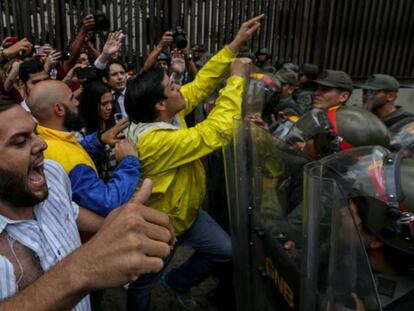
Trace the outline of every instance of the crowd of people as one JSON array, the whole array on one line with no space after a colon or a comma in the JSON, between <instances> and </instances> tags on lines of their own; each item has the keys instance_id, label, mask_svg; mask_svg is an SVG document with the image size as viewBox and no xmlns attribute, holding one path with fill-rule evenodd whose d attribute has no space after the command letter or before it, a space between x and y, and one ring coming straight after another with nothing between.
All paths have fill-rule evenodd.
<instances>
[{"instance_id":1,"label":"crowd of people","mask_svg":"<svg viewBox=\"0 0 414 311\"><path fill-rule=\"evenodd\" d=\"M297 153L305 155L309 162L322 160L328 156L358 147L377 145L403 153L406 158L414 144L412 139L414 116L395 104L400 86L396 78L383 74L371 74L363 85L356 86L363 89L363 108L347 106L355 85L348 74L340 70L321 69L316 65L287 63L275 66L269 49L263 47L253 55L246 46L260 30L261 15L244 22L233 39L213 56L203 44L182 47L172 32L166 31L139 71L130 72L119 58L125 36L121 30L109 33L101 52L94 46L91 39L95 24L94 15L83 17L78 33L66 51L57 52L48 42L36 47L26 39L5 38L0 49L0 270L0 310L100 310L103 289L127 285L127 310L150 310L150 293L158 280L185 310L197 310L197 302L191 297L190 290L216 271L225 268L231 269L232 255L231 236L202 208L206 192L206 173L201 159L227 144L232 138L235 119L245 115L244 104L248 99L249 84L256 83L264 94L258 109L245 117L253 124ZM185 263L167 273L165 271L177 248L183 246L195 251ZM303 198L300 185L289 200L289 217L301 217ZM414 206L404 202L404 210L385 200L383 202L400 211L400 217L411 217L409 223L414 229ZM385 246L388 241L376 230L372 230L370 218L364 230ZM398 248L413 258L412 247L408 244ZM414 239L413 228L410 235L404 231L404 238ZM413 295L409 289L405 295Z\"/></svg>"}]
</instances>

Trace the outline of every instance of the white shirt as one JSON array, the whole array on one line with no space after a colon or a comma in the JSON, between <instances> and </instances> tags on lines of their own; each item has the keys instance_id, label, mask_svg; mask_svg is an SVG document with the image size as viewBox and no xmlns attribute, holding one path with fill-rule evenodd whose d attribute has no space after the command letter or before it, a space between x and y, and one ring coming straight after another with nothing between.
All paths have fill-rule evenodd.
<instances>
[{"instance_id":1,"label":"white shirt","mask_svg":"<svg viewBox=\"0 0 414 311\"><path fill-rule=\"evenodd\" d=\"M49 194L47 199L34 207L35 219L19 221L11 220L0 214L0 233L6 231L10 239L16 241L30 249L38 256L43 271L47 271L81 245L76 220L79 214L79 206L72 201L71 182L61 166L56 162L49 160L45 160L44 169L49 191ZM15 276L15 272L12 263L4 256L0 254L0 301L12 296L18 292L19 288ZM72 309L76 311L91 311L90 307L89 296L86 296Z\"/></svg>"}]
</instances>

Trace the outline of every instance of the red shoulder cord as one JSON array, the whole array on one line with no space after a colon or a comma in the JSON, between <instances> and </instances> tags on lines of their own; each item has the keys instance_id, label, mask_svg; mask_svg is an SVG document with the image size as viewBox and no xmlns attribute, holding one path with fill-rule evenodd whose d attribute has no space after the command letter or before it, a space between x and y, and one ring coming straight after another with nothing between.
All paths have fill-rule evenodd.
<instances>
[{"instance_id":1,"label":"red shoulder cord","mask_svg":"<svg viewBox=\"0 0 414 311\"><path fill-rule=\"evenodd\" d=\"M334 133L341 139L339 147L340 147L340 150L345 150L353 148L354 146L350 144L346 141L340 136L338 131L336 119L336 114L338 109L329 109L327 112L327 116L330 123L332 127Z\"/></svg>"}]
</instances>

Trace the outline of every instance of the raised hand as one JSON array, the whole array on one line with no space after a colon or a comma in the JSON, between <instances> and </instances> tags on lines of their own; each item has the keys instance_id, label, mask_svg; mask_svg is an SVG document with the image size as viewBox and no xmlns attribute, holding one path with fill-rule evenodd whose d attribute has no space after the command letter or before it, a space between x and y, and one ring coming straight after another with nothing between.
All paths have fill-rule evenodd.
<instances>
[{"instance_id":1,"label":"raised hand","mask_svg":"<svg viewBox=\"0 0 414 311\"><path fill-rule=\"evenodd\" d=\"M254 34L258 34L260 30L260 25L261 27L260 20L264 17L264 13L260 15L255 17L243 23L240 28L238 32L233 40L229 45L230 49L235 53L237 53L242 45L244 45Z\"/></svg>"},{"instance_id":2,"label":"raised hand","mask_svg":"<svg viewBox=\"0 0 414 311\"><path fill-rule=\"evenodd\" d=\"M129 123L128 118L123 118L117 123L112 127L101 134L101 139L102 143L107 144L113 147L116 143L120 141L120 136L123 136L122 131L129 126Z\"/></svg>"},{"instance_id":3,"label":"raised hand","mask_svg":"<svg viewBox=\"0 0 414 311\"><path fill-rule=\"evenodd\" d=\"M157 45L157 48L161 50L170 45L173 43L173 39L172 32L168 31L164 33L160 41Z\"/></svg>"},{"instance_id":4,"label":"raised hand","mask_svg":"<svg viewBox=\"0 0 414 311\"><path fill-rule=\"evenodd\" d=\"M48 72L57 64L61 57L61 52L54 50L48 55L48 56L45 62L44 67L46 72Z\"/></svg>"},{"instance_id":5,"label":"raised hand","mask_svg":"<svg viewBox=\"0 0 414 311\"><path fill-rule=\"evenodd\" d=\"M95 22L94 18L92 14L88 14L90 15L85 16L82 21L81 29L80 30L86 33L86 32L91 31L93 30L95 26Z\"/></svg>"},{"instance_id":6,"label":"raised hand","mask_svg":"<svg viewBox=\"0 0 414 311\"><path fill-rule=\"evenodd\" d=\"M124 37L122 30L119 30L109 34L106 42L103 48L102 53L106 56L104 57L109 57L119 51L122 45L122 40Z\"/></svg>"},{"instance_id":7,"label":"raised hand","mask_svg":"<svg viewBox=\"0 0 414 311\"><path fill-rule=\"evenodd\" d=\"M11 46L3 50L3 53L6 58L11 58L16 56L20 51L24 51L25 53L29 53L31 50L33 46L32 43L25 38L22 39Z\"/></svg>"}]
</instances>

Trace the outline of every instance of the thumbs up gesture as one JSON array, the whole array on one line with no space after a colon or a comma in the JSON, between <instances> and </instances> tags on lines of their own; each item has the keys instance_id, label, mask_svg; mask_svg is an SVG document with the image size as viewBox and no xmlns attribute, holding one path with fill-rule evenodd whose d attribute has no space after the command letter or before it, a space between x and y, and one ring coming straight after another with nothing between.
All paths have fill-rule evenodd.
<instances>
[{"instance_id":1,"label":"thumbs up gesture","mask_svg":"<svg viewBox=\"0 0 414 311\"><path fill-rule=\"evenodd\" d=\"M71 255L77 257L78 267L82 271L75 271L79 275L87 290L92 290L123 285L136 279L143 273L158 272L163 268L163 258L169 255L172 245L175 241L175 234L170 223L168 215L148 207L142 204L151 196L152 184L151 179L145 179L141 188L128 203L110 213L105 220L102 226L95 236Z\"/></svg>"}]
</instances>

